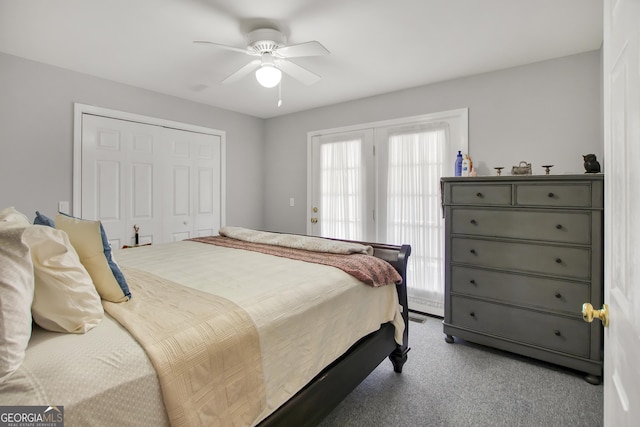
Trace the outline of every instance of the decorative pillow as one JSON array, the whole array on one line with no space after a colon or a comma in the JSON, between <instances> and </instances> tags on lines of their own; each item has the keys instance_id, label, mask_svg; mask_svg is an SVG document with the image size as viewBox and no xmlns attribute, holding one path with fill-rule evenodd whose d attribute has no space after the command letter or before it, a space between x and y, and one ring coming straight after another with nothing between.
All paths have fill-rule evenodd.
<instances>
[{"instance_id":1,"label":"decorative pillow","mask_svg":"<svg viewBox=\"0 0 640 427\"><path fill-rule=\"evenodd\" d=\"M36 216L33 222L34 225L43 225L55 228L55 225L54 220L41 213L38 211L36 211Z\"/></svg>"},{"instance_id":2,"label":"decorative pillow","mask_svg":"<svg viewBox=\"0 0 640 427\"><path fill-rule=\"evenodd\" d=\"M112 254L112 250L105 231L103 226L100 222L100 231L104 254L113 275L125 296L129 299L131 298L131 294L127 283L125 277Z\"/></svg>"},{"instance_id":3,"label":"decorative pillow","mask_svg":"<svg viewBox=\"0 0 640 427\"><path fill-rule=\"evenodd\" d=\"M34 321L44 329L59 332L84 333L98 325L104 316L101 300L89 274L82 264L67 235L64 231L55 229L47 226L35 225L26 229L23 235L23 239L30 248L34 271L35 281L35 290L31 309Z\"/></svg>"},{"instance_id":4,"label":"decorative pillow","mask_svg":"<svg viewBox=\"0 0 640 427\"><path fill-rule=\"evenodd\" d=\"M32 319L31 314L31 306L33 298L34 286L33 268L28 246L21 240L25 227L13 222L0 221L0 384L22 364L31 334Z\"/></svg>"},{"instance_id":5,"label":"decorative pillow","mask_svg":"<svg viewBox=\"0 0 640 427\"><path fill-rule=\"evenodd\" d=\"M58 213L55 220L56 228L63 230L68 234L69 238L81 261L91 277L96 288L102 299L113 302L123 302L128 300L131 296L128 286L122 273L111 257L111 250L103 228L100 222L81 219Z\"/></svg>"},{"instance_id":6,"label":"decorative pillow","mask_svg":"<svg viewBox=\"0 0 640 427\"><path fill-rule=\"evenodd\" d=\"M27 217L23 214L18 211L13 207L10 207L0 210L0 222L17 222L24 226L28 226L32 224Z\"/></svg>"}]
</instances>

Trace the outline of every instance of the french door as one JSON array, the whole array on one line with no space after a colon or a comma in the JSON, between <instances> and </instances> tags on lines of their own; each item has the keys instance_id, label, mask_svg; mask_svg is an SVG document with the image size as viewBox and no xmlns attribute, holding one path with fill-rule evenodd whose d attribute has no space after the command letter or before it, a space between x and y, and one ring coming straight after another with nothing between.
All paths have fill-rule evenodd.
<instances>
[{"instance_id":1,"label":"french door","mask_svg":"<svg viewBox=\"0 0 640 427\"><path fill-rule=\"evenodd\" d=\"M308 234L319 236L361 241L375 239L375 183L373 129L363 129L352 132L346 132L312 137L311 144L314 174L312 174L313 204Z\"/></svg>"},{"instance_id":2,"label":"french door","mask_svg":"<svg viewBox=\"0 0 640 427\"><path fill-rule=\"evenodd\" d=\"M451 114L460 120L448 120L442 116L390 122L376 123L369 127L315 133L309 136L309 220L307 233L318 236L398 244L410 243L412 248L407 277L410 309L443 316L444 284L444 229L440 200L440 177L452 174L454 154L458 149L466 151L466 110Z\"/></svg>"}]
</instances>

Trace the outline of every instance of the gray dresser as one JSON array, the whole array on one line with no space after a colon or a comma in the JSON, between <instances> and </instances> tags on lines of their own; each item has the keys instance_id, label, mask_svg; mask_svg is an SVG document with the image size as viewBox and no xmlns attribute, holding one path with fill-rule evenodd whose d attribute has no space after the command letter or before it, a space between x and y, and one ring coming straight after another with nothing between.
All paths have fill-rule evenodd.
<instances>
[{"instance_id":1,"label":"gray dresser","mask_svg":"<svg viewBox=\"0 0 640 427\"><path fill-rule=\"evenodd\" d=\"M581 317L582 304L589 301L596 309L603 305L603 174L590 175L561 175L443 178L442 185L446 247L444 334L446 341L452 343L454 337L513 352L585 372L587 381L598 385L602 374L603 331L600 322L586 323Z\"/></svg>"}]
</instances>

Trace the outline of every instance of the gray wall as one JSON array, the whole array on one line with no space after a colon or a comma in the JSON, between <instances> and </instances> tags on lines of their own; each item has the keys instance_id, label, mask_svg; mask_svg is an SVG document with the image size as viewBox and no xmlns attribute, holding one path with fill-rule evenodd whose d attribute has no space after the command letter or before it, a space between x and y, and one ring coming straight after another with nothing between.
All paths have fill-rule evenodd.
<instances>
[{"instance_id":1,"label":"gray wall","mask_svg":"<svg viewBox=\"0 0 640 427\"><path fill-rule=\"evenodd\" d=\"M504 166L507 170L522 160L531 162L535 173L542 173L541 164L554 164L554 173L583 172L581 155L594 152L603 163L601 50L535 64L444 82L264 120L96 78L0 53L0 208L12 205L30 216L36 209L53 214L60 200L72 201L72 161L73 103L76 102L219 129L227 131L227 224L300 233L306 232L307 132L318 130L469 107L469 150L480 175L493 174L493 166ZM295 207L289 207L289 197L295 197Z\"/></svg>"},{"instance_id":2,"label":"gray wall","mask_svg":"<svg viewBox=\"0 0 640 427\"><path fill-rule=\"evenodd\" d=\"M439 83L269 119L265 124L265 193L264 224L267 229L299 233L306 232L307 132L324 129L469 107L469 151L479 175L493 175L495 166L504 166L506 172L523 160L532 163L534 175L544 173L541 165L554 164L553 173L584 173L581 154L595 153L603 165L602 92L601 51L599 50L553 60ZM289 197L295 197L295 207L289 206Z\"/></svg>"},{"instance_id":3,"label":"gray wall","mask_svg":"<svg viewBox=\"0 0 640 427\"><path fill-rule=\"evenodd\" d=\"M51 215L57 212L58 201L72 201L73 106L75 102L218 129L226 131L227 165L227 206L226 215L228 224L257 228L263 228L264 185L263 138L264 121L260 119L85 75L0 53L0 209L12 205L32 219L35 209Z\"/></svg>"}]
</instances>

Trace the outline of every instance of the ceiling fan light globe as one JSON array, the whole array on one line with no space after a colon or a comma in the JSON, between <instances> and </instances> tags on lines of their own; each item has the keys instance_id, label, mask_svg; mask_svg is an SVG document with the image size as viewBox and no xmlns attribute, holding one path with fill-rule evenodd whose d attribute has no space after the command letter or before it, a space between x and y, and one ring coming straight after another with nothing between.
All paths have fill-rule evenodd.
<instances>
[{"instance_id":1,"label":"ceiling fan light globe","mask_svg":"<svg viewBox=\"0 0 640 427\"><path fill-rule=\"evenodd\" d=\"M271 88L276 86L280 82L282 75L281 71L273 65L267 65L263 65L257 69L255 75L257 80L263 87L267 88Z\"/></svg>"}]
</instances>

